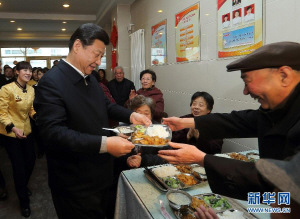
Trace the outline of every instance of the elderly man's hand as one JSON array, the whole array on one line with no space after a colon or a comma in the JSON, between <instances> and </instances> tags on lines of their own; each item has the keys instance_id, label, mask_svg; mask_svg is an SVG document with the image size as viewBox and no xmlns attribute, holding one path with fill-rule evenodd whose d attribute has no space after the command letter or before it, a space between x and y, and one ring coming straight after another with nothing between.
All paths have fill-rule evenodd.
<instances>
[{"instance_id":1,"label":"elderly man's hand","mask_svg":"<svg viewBox=\"0 0 300 219\"><path fill-rule=\"evenodd\" d=\"M184 128L193 128L195 127L194 120L193 118L182 118L174 117L170 117L168 118L163 118L163 122L162 124L168 125L172 131L176 131L180 130Z\"/></svg>"},{"instance_id":2,"label":"elderly man's hand","mask_svg":"<svg viewBox=\"0 0 300 219\"><path fill-rule=\"evenodd\" d=\"M152 124L151 120L144 115L143 115L139 113L133 112L130 116L130 122L134 124L138 124L145 125L146 127L150 125L151 124Z\"/></svg>"},{"instance_id":3,"label":"elderly man's hand","mask_svg":"<svg viewBox=\"0 0 300 219\"><path fill-rule=\"evenodd\" d=\"M194 146L186 144L177 143L171 142L169 142L169 145L175 149L178 149L176 150L160 150L157 155L166 160L172 164L190 164L197 163L201 165L202 167L204 164L204 158L206 154Z\"/></svg>"},{"instance_id":4,"label":"elderly man's hand","mask_svg":"<svg viewBox=\"0 0 300 219\"><path fill-rule=\"evenodd\" d=\"M196 212L194 213L197 219L219 219L219 218L216 214L211 208L207 209L204 206L200 205L200 207L196 209Z\"/></svg>"},{"instance_id":5,"label":"elderly man's hand","mask_svg":"<svg viewBox=\"0 0 300 219\"><path fill-rule=\"evenodd\" d=\"M107 143L107 152L114 156L115 157L119 157L127 154L131 152L131 151L134 147L134 144L133 144L127 140L121 137L117 136L112 136L114 137L108 137L107 140L106 145Z\"/></svg>"}]
</instances>

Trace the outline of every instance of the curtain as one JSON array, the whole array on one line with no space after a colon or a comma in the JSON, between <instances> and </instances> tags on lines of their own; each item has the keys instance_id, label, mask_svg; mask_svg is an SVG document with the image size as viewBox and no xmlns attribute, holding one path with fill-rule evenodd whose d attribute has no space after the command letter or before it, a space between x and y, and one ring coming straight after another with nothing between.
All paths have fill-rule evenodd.
<instances>
[{"instance_id":1,"label":"curtain","mask_svg":"<svg viewBox=\"0 0 300 219\"><path fill-rule=\"evenodd\" d=\"M141 84L139 76L141 71L146 69L145 68L145 50L144 33L144 29L140 29L135 32L131 34L130 33L131 41L131 79L133 82L137 90L141 88Z\"/></svg>"}]
</instances>

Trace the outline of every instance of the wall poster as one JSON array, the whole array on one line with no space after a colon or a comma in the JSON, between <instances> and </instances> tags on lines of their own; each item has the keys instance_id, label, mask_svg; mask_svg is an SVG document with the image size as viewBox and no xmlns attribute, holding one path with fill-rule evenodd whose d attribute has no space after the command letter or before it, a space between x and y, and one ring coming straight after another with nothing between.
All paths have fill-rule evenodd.
<instances>
[{"instance_id":1,"label":"wall poster","mask_svg":"<svg viewBox=\"0 0 300 219\"><path fill-rule=\"evenodd\" d=\"M176 47L176 62L196 61L200 61L200 38L199 23L200 15L199 8L199 3L198 3L180 12L175 15L175 25Z\"/></svg>"},{"instance_id":2,"label":"wall poster","mask_svg":"<svg viewBox=\"0 0 300 219\"><path fill-rule=\"evenodd\" d=\"M244 55L248 54L252 52L263 45L263 40L262 4L262 0L218 0L218 56L219 58L235 56Z\"/></svg>"},{"instance_id":3,"label":"wall poster","mask_svg":"<svg viewBox=\"0 0 300 219\"><path fill-rule=\"evenodd\" d=\"M167 20L163 20L157 24L153 26L152 26L151 30L152 36L151 55L151 65L159 65L166 64L167 62L167 41L166 43L167 35L166 37L167 29Z\"/></svg>"}]
</instances>

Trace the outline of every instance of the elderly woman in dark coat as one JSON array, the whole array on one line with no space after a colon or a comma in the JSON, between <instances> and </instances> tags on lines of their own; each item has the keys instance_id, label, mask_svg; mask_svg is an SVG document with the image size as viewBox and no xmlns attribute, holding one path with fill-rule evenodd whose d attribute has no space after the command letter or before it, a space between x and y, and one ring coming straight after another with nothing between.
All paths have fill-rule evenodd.
<instances>
[{"instance_id":1,"label":"elderly woman in dark coat","mask_svg":"<svg viewBox=\"0 0 300 219\"><path fill-rule=\"evenodd\" d=\"M198 130L192 128L188 129L183 129L172 133L172 142L183 143L190 144L195 146L199 149L209 154L213 154L220 153L222 149L223 140L211 140L205 139L205 136L199 136ZM191 106L191 113L180 117L181 118L191 118L195 117L209 114L213 109L214 101L213 97L207 92L201 92L197 91L199 92L194 93L191 99L190 108Z\"/></svg>"}]
</instances>

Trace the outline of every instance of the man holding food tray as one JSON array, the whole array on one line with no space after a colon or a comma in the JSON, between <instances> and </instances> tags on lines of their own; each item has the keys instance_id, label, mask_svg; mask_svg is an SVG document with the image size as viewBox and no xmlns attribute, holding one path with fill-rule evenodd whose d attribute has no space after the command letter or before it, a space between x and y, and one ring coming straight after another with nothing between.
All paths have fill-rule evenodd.
<instances>
[{"instance_id":1,"label":"man holding food tray","mask_svg":"<svg viewBox=\"0 0 300 219\"><path fill-rule=\"evenodd\" d=\"M245 84L243 91L244 95L250 95L261 104L260 108L256 110L250 110L234 111L230 113L213 113L208 115L191 118L181 118L173 117L164 119L164 124L169 125L172 130L179 130L183 128L195 128L199 130L200 135L213 139L228 138L243 138L258 137L260 157L281 160L287 159L297 153L300 149L300 48L300 44L292 42L279 42L266 45L258 49L252 53L227 65L227 71L232 71L241 70L241 77ZM266 192L273 191L274 187L267 184L262 176L258 173L254 163L246 162L209 155L204 153L193 146L184 144L171 143L169 145L179 150L163 150L159 151L159 156L173 164L182 163L198 163L205 167L206 172L209 184L213 192L239 199L247 199L247 192Z\"/></svg>"},{"instance_id":2,"label":"man holding food tray","mask_svg":"<svg viewBox=\"0 0 300 219\"><path fill-rule=\"evenodd\" d=\"M103 91L94 77L89 76L96 66L101 65L101 59L105 52L105 45L109 45L109 38L106 32L99 26L90 23L81 25L72 35L69 42L69 53L66 59L60 61L58 65L45 74L38 84L34 104L38 116L37 121L42 136L47 143L46 153L48 165L49 183L55 208L59 218L76 219L91 218L105 218L112 205L108 202L107 191L112 183L113 173L113 158L129 153L135 145L125 139L117 136L109 137L110 133L102 128L108 127L108 117L127 123L150 125L151 121L145 116L131 111L109 101L105 96Z\"/></svg>"}]
</instances>

